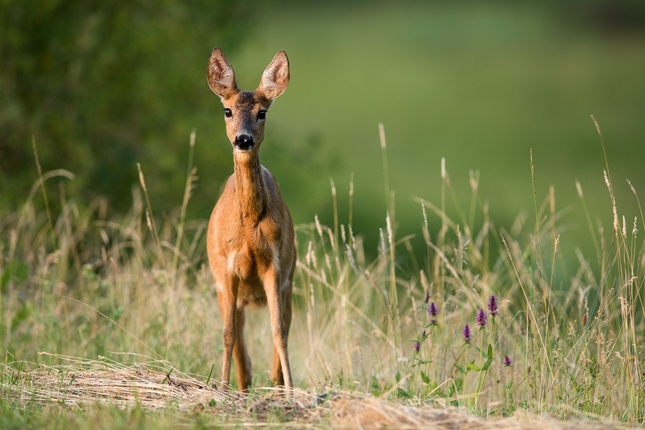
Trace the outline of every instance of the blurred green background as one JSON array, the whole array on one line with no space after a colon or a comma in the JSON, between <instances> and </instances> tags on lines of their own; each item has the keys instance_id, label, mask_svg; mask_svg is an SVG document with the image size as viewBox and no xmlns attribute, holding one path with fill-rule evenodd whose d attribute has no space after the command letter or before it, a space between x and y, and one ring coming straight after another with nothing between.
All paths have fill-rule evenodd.
<instances>
[{"instance_id":1,"label":"blurred green background","mask_svg":"<svg viewBox=\"0 0 645 430\"><path fill-rule=\"evenodd\" d=\"M423 217L415 196L440 205L440 161L443 156L461 207L467 209L470 196L469 170L480 172L479 194L490 204L490 214L497 224L508 229L519 213L533 214L529 150L533 150L537 197L540 203L554 184L558 210L566 209L562 247L584 243L589 233L574 183L579 180L594 218L610 229L612 213L603 175L605 165L599 138L590 116L594 114L602 130L621 217L625 215L630 228L639 210L625 178L640 192L645 191L645 4L637 0L572 0L561 2L402 1L398 2L339 1L206 2L148 1L108 3L4 0L0 4L0 189L0 209L18 208L37 177L31 138L36 140L44 171L65 168L78 175L66 188L67 197L87 204L100 195L108 197L115 211L126 211L132 204L131 187L138 186L136 163L142 164L155 210L162 214L180 206L184 187L190 131L196 129L196 162L199 180L189 207L190 217L207 218L226 178L232 172L232 152L224 133L221 105L206 83L206 65L212 46L220 45L235 69L239 86L254 89L264 68L279 49L287 50L291 63L291 86L271 109L261 161L276 175L296 223L310 222L317 213L325 224L333 221L330 177L338 188L340 221L347 224L350 179L354 184L353 219L355 234L365 234L369 248L376 249L377 229L385 224L386 203L378 124L385 124L390 188L395 191L399 234L418 233ZM50 193L59 194L57 181L49 181Z\"/></svg>"}]
</instances>

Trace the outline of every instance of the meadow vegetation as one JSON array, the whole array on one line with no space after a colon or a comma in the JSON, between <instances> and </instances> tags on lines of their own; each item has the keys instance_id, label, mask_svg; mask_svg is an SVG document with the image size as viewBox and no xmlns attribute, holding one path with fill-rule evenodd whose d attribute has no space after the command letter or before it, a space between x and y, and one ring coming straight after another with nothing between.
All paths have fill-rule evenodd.
<instances>
[{"instance_id":1,"label":"meadow vegetation","mask_svg":"<svg viewBox=\"0 0 645 430\"><path fill-rule=\"evenodd\" d=\"M295 384L313 402L322 393L355 393L413 407L458 407L478 416L502 417L528 413L562 418L609 419L628 424L643 423L645 408L643 367L644 287L643 216L625 220L615 202L605 208L614 217L612 225L597 224L596 215L588 212L589 234L597 246L575 250L575 264L569 265L559 246L561 230L552 192L542 196L534 192L534 214L528 218L519 217L511 229L498 228L478 190L478 177L470 177L469 208L456 208L448 170L441 164L441 200L418 202L423 223L418 234L427 246L424 253L414 253L409 236L399 237L395 206L390 205L378 237L377 257L369 260L352 219L353 192L341 197L332 186L332 206L343 200L350 209L348 214L335 213L335 221L327 227L317 220L297 226L299 257L294 285L294 320L289 341ZM239 408L216 409L227 400L206 401L198 411L185 412L172 404L154 413L135 401L125 411L114 404L65 408L65 398L50 401L24 395L41 371L63 376L90 370L140 369L187 375L205 385L217 383L221 352L221 324L213 283L206 263L204 239L206 221L185 217L195 179L191 143L183 202L167 216L158 216L147 193L145 171L139 169L140 187L134 188L132 209L121 218L107 217L107 203L100 199L83 209L65 195L71 173L63 171L42 172L19 211L3 213L0 222L0 336L5 361L0 368L0 419L9 426L49 422L60 428L71 415L79 426L94 416L107 427L142 428L157 420L160 427L179 422L200 426L247 421L270 423L294 418L277 407L268 415ZM255 370L255 396L267 385L272 343L265 312L251 314L247 323L247 339ZM608 200L614 202L614 182L625 179L605 165ZM563 271L567 288L553 288L556 269ZM58 195L46 193L42 183L47 181L59 183ZM382 133L382 155L387 169L387 147ZM61 204L59 213L49 209L54 198ZM440 222L437 231L429 227L432 217ZM74 388L74 380L67 378L65 388ZM585 191L579 186L579 197L584 205ZM322 426L334 422L318 417ZM638 192L633 190L634 198L640 208Z\"/></svg>"},{"instance_id":2,"label":"meadow vegetation","mask_svg":"<svg viewBox=\"0 0 645 430\"><path fill-rule=\"evenodd\" d=\"M263 10L249 3L119 2L118 7L49 2L47 8L14 0L0 6L0 21L8 36L0 41L0 53L7 59L0 86L0 228L0 428L159 428L264 425L427 428L430 422L456 427L522 428L522 416L551 417L532 427L563 428L566 420L586 420L588 428L641 426L645 420L644 279L645 271L642 156L645 57L642 6L635 0L612 2L630 13L620 19L601 12L604 2L433 2L292 2L285 0ZM287 400L268 387L272 343L267 312L248 313L246 339L255 370L250 396L220 392L221 320L205 250L206 219L232 166L216 97L206 88L205 71L209 51L216 43L226 50L245 89L257 85L255 71L281 48L292 58L292 83L274 107L261 160L276 176L296 224L298 247L290 353L296 393ZM592 112L600 119L608 147L590 119Z\"/></svg>"}]
</instances>

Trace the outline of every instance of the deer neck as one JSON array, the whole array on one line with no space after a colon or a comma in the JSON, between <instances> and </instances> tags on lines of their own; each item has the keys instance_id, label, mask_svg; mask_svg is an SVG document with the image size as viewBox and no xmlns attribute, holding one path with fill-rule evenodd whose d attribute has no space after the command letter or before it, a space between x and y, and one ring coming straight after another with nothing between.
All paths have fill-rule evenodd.
<instances>
[{"instance_id":1,"label":"deer neck","mask_svg":"<svg viewBox=\"0 0 645 430\"><path fill-rule=\"evenodd\" d=\"M237 196L240 207L240 214L244 223L250 225L256 225L265 214L266 200L266 187L262 172L262 168L257 151L240 154L236 153L234 158Z\"/></svg>"}]
</instances>

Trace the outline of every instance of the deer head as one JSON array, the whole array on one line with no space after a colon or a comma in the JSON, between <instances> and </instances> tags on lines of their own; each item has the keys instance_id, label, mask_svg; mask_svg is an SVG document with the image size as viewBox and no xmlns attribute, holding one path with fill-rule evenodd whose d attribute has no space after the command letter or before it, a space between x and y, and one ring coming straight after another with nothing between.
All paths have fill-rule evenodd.
<instances>
[{"instance_id":1,"label":"deer head","mask_svg":"<svg viewBox=\"0 0 645 430\"><path fill-rule=\"evenodd\" d=\"M255 91L240 91L236 85L234 70L219 48L215 47L211 54L208 69L208 83L213 92L219 96L224 107L227 135L236 152L250 152L258 149L264 137L264 126L267 112L273 100L284 92L289 82L289 63L285 51L278 52L263 73L259 85Z\"/></svg>"}]
</instances>

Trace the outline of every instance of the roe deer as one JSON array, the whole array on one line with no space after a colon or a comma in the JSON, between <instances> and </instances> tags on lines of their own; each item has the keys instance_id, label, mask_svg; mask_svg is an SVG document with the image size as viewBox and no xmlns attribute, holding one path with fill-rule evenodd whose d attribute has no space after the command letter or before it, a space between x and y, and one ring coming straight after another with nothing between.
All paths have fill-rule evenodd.
<instances>
[{"instance_id":1,"label":"roe deer","mask_svg":"<svg viewBox=\"0 0 645 430\"><path fill-rule=\"evenodd\" d=\"M290 213L281 196L276 180L269 171L260 164L259 151L263 139L266 114L273 100L285 91L290 79L288 59L284 51L278 52L263 73L258 88L254 91L240 91L237 87L233 69L219 48L215 47L211 53L208 69L208 83L213 92L219 96L224 106L226 133L233 147L234 173L228 180L224 190L211 215L207 236L207 248L210 267L215 280L219 305L223 320L223 345L222 384L229 386L232 353L237 367L239 390L248 390L252 381L251 364L244 340L245 307L268 305L274 346L273 367L271 377L273 383L291 389L293 385L288 355L288 339L292 310L292 286L296 257L294 228Z\"/></svg>"}]
</instances>

